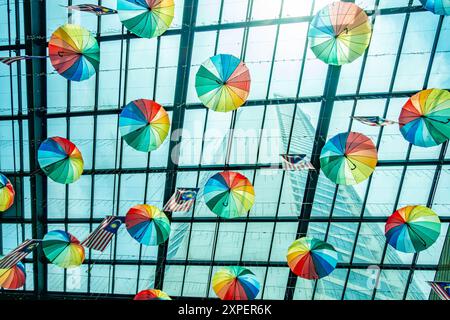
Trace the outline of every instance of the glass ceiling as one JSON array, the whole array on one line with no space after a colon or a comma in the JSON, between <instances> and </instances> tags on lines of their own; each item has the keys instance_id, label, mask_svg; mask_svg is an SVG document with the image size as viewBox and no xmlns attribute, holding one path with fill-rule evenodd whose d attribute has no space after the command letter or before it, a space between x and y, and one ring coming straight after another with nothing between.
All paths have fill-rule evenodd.
<instances>
[{"instance_id":1,"label":"glass ceiling","mask_svg":"<svg viewBox=\"0 0 450 320\"><path fill-rule=\"evenodd\" d=\"M0 252L5 255L25 239L57 229L66 230L83 240L101 221L105 215L124 215L132 205L147 203L161 208L177 187L201 187L214 174L228 168L242 173L255 185L256 203L245 218L224 220L211 213L200 195L190 213L173 213L171 235L167 244L156 247L141 246L122 228L104 253L89 252L81 268L67 271L30 255L26 261L27 282L23 290L29 295L95 297L117 296L127 298L146 288L160 288L173 297L215 298L210 279L218 267L225 265L246 265L256 274L261 284L260 299L430 299L430 286L425 282L440 277L439 265L450 222L450 153L446 144L427 149L409 145L396 126L370 127L351 120L351 116L383 116L396 121L406 98L425 88L450 89L450 19L423 10L418 0L362 0L355 3L366 10L373 25L373 38L367 53L353 63L341 67L329 67L317 59L308 47L307 32L311 17L332 0L176 0L175 18L171 27L163 36L152 39L137 38L124 29L116 15L98 18L94 15L74 13L71 20L87 28L97 36L101 52L100 72L85 82L69 82L56 73L48 60L42 74L31 68L31 62L20 62L9 67L0 64L0 171L10 178L17 192L15 206L0 217ZM379 149L379 164L371 178L355 186L336 186L321 173L287 172L280 169L280 153L308 153L310 158L317 158L320 145L332 136L350 130L370 136ZM199 102L194 87L195 75L201 63L216 53L230 53L246 61L253 79L248 103L236 112L222 113L211 112ZM36 15L37 5L28 5L21 0L0 0L0 56L25 54L36 40L49 39L55 29L69 20L67 10L60 5L81 4L85 0L52 0ZM122 141L118 132L118 115L125 104L137 98L153 99L165 107L171 118L172 130L183 129L182 134L174 135L157 150L148 154L136 151ZM384 225L388 216L399 207L412 204L427 205L438 213L443 223L439 239L430 249L418 254L403 254L385 244ZM66 186L36 176L34 145L49 136L67 137L80 148L85 162L85 173L77 183ZM316 281L303 280L291 274L284 257L292 241L305 234L324 240L335 246L340 254L339 266L329 277ZM89 1L116 8L115 0ZM28 27L23 21L31 16Z\"/></svg>"}]
</instances>

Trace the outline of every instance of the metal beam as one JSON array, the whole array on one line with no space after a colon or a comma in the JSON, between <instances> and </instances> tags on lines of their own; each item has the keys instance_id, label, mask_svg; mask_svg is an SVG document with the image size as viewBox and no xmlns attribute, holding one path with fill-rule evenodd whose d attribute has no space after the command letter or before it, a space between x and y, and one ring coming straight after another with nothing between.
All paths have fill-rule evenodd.
<instances>
[{"instance_id":1,"label":"metal beam","mask_svg":"<svg viewBox=\"0 0 450 320\"><path fill-rule=\"evenodd\" d=\"M304 220L310 222L325 223L330 221L333 223L385 223L387 219L387 216L377 216L373 217L367 216L362 217L354 216L353 217L347 216L333 216L333 218L316 216ZM290 216L254 216L248 217L249 222L265 222L269 223L278 222L298 222L300 221L298 217ZM46 220L48 224L64 224L69 222L74 224L93 223L97 224L103 221L103 218L71 218L67 219L63 218L51 218ZM218 218L212 217L188 217L172 217L172 222L185 223L189 222L202 223L209 223L216 222ZM32 219L26 219L20 218L11 217L7 218L1 218L0 223L32 223ZM226 223L236 223L245 222L247 218L243 217L227 220ZM446 223L450 223L450 216L444 216L440 218L441 222Z\"/></svg>"},{"instance_id":2,"label":"metal beam","mask_svg":"<svg viewBox=\"0 0 450 320\"><path fill-rule=\"evenodd\" d=\"M445 239L439 262L435 276L434 281L450 281L450 227L448 227L447 231L443 230L442 234L445 234ZM441 300L437 294L432 290L430 293L429 300ZM417 265L416 268L417 270Z\"/></svg>"},{"instance_id":3,"label":"metal beam","mask_svg":"<svg viewBox=\"0 0 450 320\"><path fill-rule=\"evenodd\" d=\"M165 189L164 194L164 203L167 202L175 191L177 176L177 171L180 153L179 143L181 139L181 135L179 130L183 128L186 106L185 106L189 82L190 67L194 41L194 29L196 20L198 5L198 0L185 0L184 5L180 43L180 48L175 92L174 107L172 119L169 151L168 154L168 164L167 168L169 171L166 175ZM158 251L157 263L155 275L155 288L162 289L164 280L165 264L168 246L168 240L159 246ZM171 219L171 214L167 214L169 219Z\"/></svg>"},{"instance_id":4,"label":"metal beam","mask_svg":"<svg viewBox=\"0 0 450 320\"><path fill-rule=\"evenodd\" d=\"M39 165L37 159L37 151L40 144L46 137L47 133L46 122L45 118L47 102L46 59L33 59L26 62L26 73L32 75L27 78L28 127L29 140L30 171L37 173L30 176L32 224L32 236L36 239L42 239L46 233L47 227L46 223L47 213L46 199L47 193L47 181L45 175L39 169ZM24 1L24 8L25 36L26 38L25 49L27 55L40 56L46 56L46 2L44 1ZM47 289L47 269L46 260L43 254L42 250L37 250L34 255L34 287L38 299L40 299Z\"/></svg>"},{"instance_id":5,"label":"metal beam","mask_svg":"<svg viewBox=\"0 0 450 320\"><path fill-rule=\"evenodd\" d=\"M227 166L223 165L211 165L203 166L205 165L193 166L181 166L176 169L170 169L167 167L153 167L129 168L105 169L88 169L83 172L83 175L97 175L126 174L166 173L179 172L215 171L222 171L226 169L231 170L278 170L282 169L281 164L269 164L262 163L258 164L235 164ZM403 160L381 160L377 163L377 167L401 167L405 166L414 167L442 165L446 166L450 165L450 159L446 159L441 161L438 159L426 159L416 160L407 159ZM31 172L11 172L5 171L8 176L15 177L21 177L32 176ZM0 222L2 218L0 215Z\"/></svg>"},{"instance_id":6,"label":"metal beam","mask_svg":"<svg viewBox=\"0 0 450 320\"><path fill-rule=\"evenodd\" d=\"M430 191L428 200L426 206L430 208L432 207L439 183L439 181L443 167L443 161L446 157L448 146L448 140L442 146L441 151L439 157L439 163L436 167L435 173ZM434 64L436 53L439 42L443 24L444 16L440 16L436 30L436 31L431 52L423 87L424 90L428 88L429 80L431 76L431 72ZM405 288L403 299L406 300L408 294L409 288L412 282L416 265L419 257L418 253L415 253L413 259L407 282Z\"/></svg>"}]
</instances>

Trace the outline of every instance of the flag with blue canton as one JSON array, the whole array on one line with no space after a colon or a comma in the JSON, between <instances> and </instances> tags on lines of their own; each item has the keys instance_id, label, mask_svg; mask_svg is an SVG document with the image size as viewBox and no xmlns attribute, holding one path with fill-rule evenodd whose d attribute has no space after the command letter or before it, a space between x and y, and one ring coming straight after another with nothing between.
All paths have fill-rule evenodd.
<instances>
[{"instance_id":1,"label":"flag with blue canton","mask_svg":"<svg viewBox=\"0 0 450 320\"><path fill-rule=\"evenodd\" d=\"M102 222L86 239L81 242L81 245L91 249L103 252L111 241L114 235L116 235L120 227L125 221L125 217L111 216L107 216Z\"/></svg>"},{"instance_id":2,"label":"flag with blue canton","mask_svg":"<svg viewBox=\"0 0 450 320\"><path fill-rule=\"evenodd\" d=\"M287 171L313 170L315 170L314 166L312 164L309 160L306 154L283 154L285 155L281 155L282 159L282 168Z\"/></svg>"},{"instance_id":3,"label":"flag with blue canton","mask_svg":"<svg viewBox=\"0 0 450 320\"><path fill-rule=\"evenodd\" d=\"M353 119L359 121L359 122L369 126L384 126L391 125L397 123L396 121L388 120L384 118L377 116L354 116Z\"/></svg>"},{"instance_id":4,"label":"flag with blue canton","mask_svg":"<svg viewBox=\"0 0 450 320\"><path fill-rule=\"evenodd\" d=\"M100 15L109 15L118 13L118 11L104 6L91 4L80 4L78 5L74 5L68 6L66 7L70 10L74 10L83 12L87 12L95 14L99 16Z\"/></svg>"},{"instance_id":5,"label":"flag with blue canton","mask_svg":"<svg viewBox=\"0 0 450 320\"><path fill-rule=\"evenodd\" d=\"M446 281L430 281L428 282L437 295L443 300L450 300L450 282Z\"/></svg>"},{"instance_id":6,"label":"flag with blue canton","mask_svg":"<svg viewBox=\"0 0 450 320\"><path fill-rule=\"evenodd\" d=\"M166 204L163 209L163 211L170 212L188 212L191 208L195 201L199 191L199 188L177 188L176 192L172 196Z\"/></svg>"},{"instance_id":7,"label":"flag with blue canton","mask_svg":"<svg viewBox=\"0 0 450 320\"><path fill-rule=\"evenodd\" d=\"M35 248L39 245L40 241L41 240L30 239L32 240L27 240L25 241L20 245L5 256L0 260L0 269L10 269L32 252L34 248Z\"/></svg>"}]
</instances>

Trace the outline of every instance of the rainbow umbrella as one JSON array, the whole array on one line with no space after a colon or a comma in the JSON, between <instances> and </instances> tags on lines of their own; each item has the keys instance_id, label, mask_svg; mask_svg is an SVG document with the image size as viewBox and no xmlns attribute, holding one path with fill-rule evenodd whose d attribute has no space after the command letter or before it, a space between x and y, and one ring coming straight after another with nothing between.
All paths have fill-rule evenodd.
<instances>
[{"instance_id":1,"label":"rainbow umbrella","mask_svg":"<svg viewBox=\"0 0 450 320\"><path fill-rule=\"evenodd\" d=\"M304 237L294 241L291 245L288 250L287 258L288 264L293 273L302 278L309 279L320 279L330 274L336 267L338 259L338 254L332 245L317 239L308 237Z\"/></svg>"},{"instance_id":2,"label":"rainbow umbrella","mask_svg":"<svg viewBox=\"0 0 450 320\"><path fill-rule=\"evenodd\" d=\"M7 210L12 206L14 202L15 192L13 187L11 183L8 178L4 175L0 173L0 212L3 212Z\"/></svg>"},{"instance_id":3,"label":"rainbow umbrella","mask_svg":"<svg viewBox=\"0 0 450 320\"><path fill-rule=\"evenodd\" d=\"M348 185L352 185L357 184L368 178L373 172L378 160L376 147L369 138L362 134L353 132L339 134L330 139L325 145L322 150L320 158L321 168L325 175L332 181L337 184Z\"/></svg>"},{"instance_id":4,"label":"rainbow umbrella","mask_svg":"<svg viewBox=\"0 0 450 320\"><path fill-rule=\"evenodd\" d=\"M228 54L219 54L209 59L201 65L196 75L195 87L200 101L207 107L215 111L224 112L235 110L244 104L247 99L249 94L251 81L249 71L244 62L233 56Z\"/></svg>"},{"instance_id":5,"label":"rainbow umbrella","mask_svg":"<svg viewBox=\"0 0 450 320\"><path fill-rule=\"evenodd\" d=\"M255 192L253 187L249 180L243 175L239 173L230 171L224 171L226 172L217 173L208 180L204 188L204 196L206 204L212 212L223 218L235 218L246 214L254 204Z\"/></svg>"},{"instance_id":6,"label":"rainbow umbrella","mask_svg":"<svg viewBox=\"0 0 450 320\"><path fill-rule=\"evenodd\" d=\"M84 164L82 156L78 148L70 141L64 138L58 137L52 137L45 140L40 146L38 152L38 161L42 169L47 176L56 182L64 184L69 184L74 182L79 179L83 171Z\"/></svg>"},{"instance_id":7,"label":"rainbow umbrella","mask_svg":"<svg viewBox=\"0 0 450 320\"><path fill-rule=\"evenodd\" d=\"M450 0L421 0L419 1L423 4L424 8L438 15L450 15Z\"/></svg>"},{"instance_id":8,"label":"rainbow umbrella","mask_svg":"<svg viewBox=\"0 0 450 320\"><path fill-rule=\"evenodd\" d=\"M226 267L219 270L214 274L212 281L212 287L217 296L222 300L251 300L255 299L259 292L260 288L260 284L253 272L246 268L238 266L229 266L231 267Z\"/></svg>"},{"instance_id":9,"label":"rainbow umbrella","mask_svg":"<svg viewBox=\"0 0 450 320\"><path fill-rule=\"evenodd\" d=\"M42 240L42 247L45 255L50 262L62 268L72 268L80 266L83 262L85 258L85 252L84 247L80 244L79 240L69 233L61 230L55 230L47 233Z\"/></svg>"},{"instance_id":10,"label":"rainbow umbrella","mask_svg":"<svg viewBox=\"0 0 450 320\"><path fill-rule=\"evenodd\" d=\"M401 132L405 139L416 146L425 147L432 147L441 144L450 138L450 94L447 90L433 89L428 89L420 92L411 97L403 107L399 117L399 124Z\"/></svg>"},{"instance_id":11,"label":"rainbow umbrella","mask_svg":"<svg viewBox=\"0 0 450 320\"><path fill-rule=\"evenodd\" d=\"M7 289L18 289L24 286L26 278L25 267L22 262L18 262L16 265L11 268L7 269L0 269L0 287Z\"/></svg>"},{"instance_id":12,"label":"rainbow umbrella","mask_svg":"<svg viewBox=\"0 0 450 320\"><path fill-rule=\"evenodd\" d=\"M308 34L311 49L317 58L330 65L341 65L350 63L364 54L370 43L372 31L371 25L366 14L363 9L352 3L340 2L334 2L321 10L312 20Z\"/></svg>"},{"instance_id":13,"label":"rainbow umbrella","mask_svg":"<svg viewBox=\"0 0 450 320\"><path fill-rule=\"evenodd\" d=\"M174 17L174 0L118 0L117 7L120 19L124 26L133 33L140 37L147 38L157 37L163 34L170 26Z\"/></svg>"},{"instance_id":14,"label":"rainbow umbrella","mask_svg":"<svg viewBox=\"0 0 450 320\"><path fill-rule=\"evenodd\" d=\"M100 50L96 39L88 30L78 25L70 24L65 24L57 29L52 35L48 44L50 59L53 66L59 74L69 80L76 81L82 81L90 78L98 70L100 58Z\"/></svg>"},{"instance_id":15,"label":"rainbow umbrella","mask_svg":"<svg viewBox=\"0 0 450 320\"><path fill-rule=\"evenodd\" d=\"M137 294L136 294L133 300L172 300L168 294L160 290L154 289L149 289L141 291Z\"/></svg>"},{"instance_id":16,"label":"rainbow umbrella","mask_svg":"<svg viewBox=\"0 0 450 320\"><path fill-rule=\"evenodd\" d=\"M163 143L169 133L170 125L170 121L167 113L163 107L154 101L143 99L130 102L122 111L119 118L119 125L121 134L124 139L130 146L139 151L148 152L155 150Z\"/></svg>"},{"instance_id":17,"label":"rainbow umbrella","mask_svg":"<svg viewBox=\"0 0 450 320\"><path fill-rule=\"evenodd\" d=\"M440 220L437 214L429 208L422 206L406 206L394 212L388 219L385 226L385 235L389 244L399 251L407 253L415 253L429 248L437 239L440 233L441 225Z\"/></svg>"},{"instance_id":18,"label":"rainbow umbrella","mask_svg":"<svg viewBox=\"0 0 450 320\"><path fill-rule=\"evenodd\" d=\"M149 246L155 246L165 242L168 238L170 233L170 222L166 215L155 206L143 204L132 207L128 212L125 219L126 228L131 236L141 244Z\"/></svg>"}]
</instances>

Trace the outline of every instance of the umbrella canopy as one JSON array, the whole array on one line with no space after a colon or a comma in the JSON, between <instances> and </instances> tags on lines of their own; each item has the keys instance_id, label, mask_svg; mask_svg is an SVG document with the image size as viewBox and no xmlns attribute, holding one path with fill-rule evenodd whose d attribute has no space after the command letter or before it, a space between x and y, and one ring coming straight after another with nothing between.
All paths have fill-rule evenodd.
<instances>
[{"instance_id":1,"label":"umbrella canopy","mask_svg":"<svg viewBox=\"0 0 450 320\"><path fill-rule=\"evenodd\" d=\"M7 269L0 269L0 287L7 289L18 289L24 286L26 278L25 267L22 262L18 262L16 265L11 268Z\"/></svg>"},{"instance_id":2,"label":"umbrella canopy","mask_svg":"<svg viewBox=\"0 0 450 320\"><path fill-rule=\"evenodd\" d=\"M364 54L369 45L371 38L372 28L367 16L363 9L352 3L342 2L338 1L330 4L321 10L312 20L308 34L311 49L317 58L328 64L335 65L341 65L350 63Z\"/></svg>"},{"instance_id":3,"label":"umbrella canopy","mask_svg":"<svg viewBox=\"0 0 450 320\"><path fill-rule=\"evenodd\" d=\"M450 0L421 0L419 1L423 4L424 8L438 15L450 15Z\"/></svg>"},{"instance_id":4,"label":"umbrella canopy","mask_svg":"<svg viewBox=\"0 0 450 320\"><path fill-rule=\"evenodd\" d=\"M130 102L122 111L120 115L119 122L120 131L122 136L128 145L139 151L148 152L155 150L165 141L170 129L170 121L167 113L163 107L154 101L143 99Z\"/></svg>"},{"instance_id":5,"label":"umbrella canopy","mask_svg":"<svg viewBox=\"0 0 450 320\"><path fill-rule=\"evenodd\" d=\"M388 219L385 226L385 233L388 243L396 249L402 252L411 253L419 252L428 248L436 241L440 233L441 225L438 215L429 208L422 206L406 206L394 212Z\"/></svg>"},{"instance_id":6,"label":"umbrella canopy","mask_svg":"<svg viewBox=\"0 0 450 320\"><path fill-rule=\"evenodd\" d=\"M293 273L302 278L309 279L317 279L322 278L330 274L336 267L338 259L338 254L332 245L317 239L307 237L303 237L294 241L291 245L288 250L287 258L288 264Z\"/></svg>"},{"instance_id":7,"label":"umbrella canopy","mask_svg":"<svg viewBox=\"0 0 450 320\"><path fill-rule=\"evenodd\" d=\"M362 134L353 132L339 134L330 139L325 145L322 150L320 158L321 168L325 175L332 181L337 184L348 185L358 184L368 178L373 172L377 163L378 158L376 148L372 140Z\"/></svg>"},{"instance_id":8,"label":"umbrella canopy","mask_svg":"<svg viewBox=\"0 0 450 320\"><path fill-rule=\"evenodd\" d=\"M45 174L54 181L63 184L69 184L74 182L79 179L83 171L84 163L81 153L77 147L70 141L61 137L52 137L45 140L40 146L38 152L38 162Z\"/></svg>"},{"instance_id":9,"label":"umbrella canopy","mask_svg":"<svg viewBox=\"0 0 450 320\"><path fill-rule=\"evenodd\" d=\"M117 0L117 7L120 19L123 25L130 31L140 37L147 38L157 37L163 34L170 26L174 17L174 0Z\"/></svg>"},{"instance_id":10,"label":"umbrella canopy","mask_svg":"<svg viewBox=\"0 0 450 320\"><path fill-rule=\"evenodd\" d=\"M238 266L229 266L231 267L226 267L219 270L214 274L212 281L212 287L217 296L222 300L254 300L260 291L260 284L253 272L246 268Z\"/></svg>"},{"instance_id":11,"label":"umbrella canopy","mask_svg":"<svg viewBox=\"0 0 450 320\"><path fill-rule=\"evenodd\" d=\"M9 179L4 175L0 173L0 212L3 212L7 210L12 206L14 202L15 192L13 187Z\"/></svg>"},{"instance_id":12,"label":"umbrella canopy","mask_svg":"<svg viewBox=\"0 0 450 320\"><path fill-rule=\"evenodd\" d=\"M255 192L253 187L249 180L243 175L239 173L230 171L217 173L208 180L204 188L204 196L206 204L211 211L222 218L236 218L246 214L250 210L254 203L255 197Z\"/></svg>"},{"instance_id":13,"label":"umbrella canopy","mask_svg":"<svg viewBox=\"0 0 450 320\"><path fill-rule=\"evenodd\" d=\"M99 47L96 39L88 30L78 25L70 24L65 24L57 29L51 36L48 47L51 63L58 73L69 80L76 81L80 81L87 80L95 74L99 67L100 55Z\"/></svg>"},{"instance_id":14,"label":"umbrella canopy","mask_svg":"<svg viewBox=\"0 0 450 320\"><path fill-rule=\"evenodd\" d=\"M133 300L172 300L168 294L160 290L154 289L149 289L141 291L137 294L136 294Z\"/></svg>"},{"instance_id":15,"label":"umbrella canopy","mask_svg":"<svg viewBox=\"0 0 450 320\"><path fill-rule=\"evenodd\" d=\"M441 144L450 138L450 92L438 89L429 89L420 92L411 97L403 107L399 117L399 124L401 132L405 139L416 146L425 147L432 147Z\"/></svg>"},{"instance_id":16,"label":"umbrella canopy","mask_svg":"<svg viewBox=\"0 0 450 320\"><path fill-rule=\"evenodd\" d=\"M250 77L250 73L244 62L233 56L228 54L219 54L209 59L201 65L196 75L195 87L200 101L207 107L215 111L224 112L228 112L237 109L244 104L247 99L249 94L251 81Z\"/></svg>"},{"instance_id":17,"label":"umbrella canopy","mask_svg":"<svg viewBox=\"0 0 450 320\"><path fill-rule=\"evenodd\" d=\"M132 207L128 212L125 219L126 228L131 236L141 244L149 246L155 246L165 242L168 238L170 233L170 222L166 215L156 207L151 205L144 204Z\"/></svg>"},{"instance_id":18,"label":"umbrella canopy","mask_svg":"<svg viewBox=\"0 0 450 320\"><path fill-rule=\"evenodd\" d=\"M85 258L85 252L84 247L80 244L79 240L69 233L61 230L55 230L47 233L42 240L42 247L45 255L50 262L62 268L72 268L80 266L83 262Z\"/></svg>"}]
</instances>

